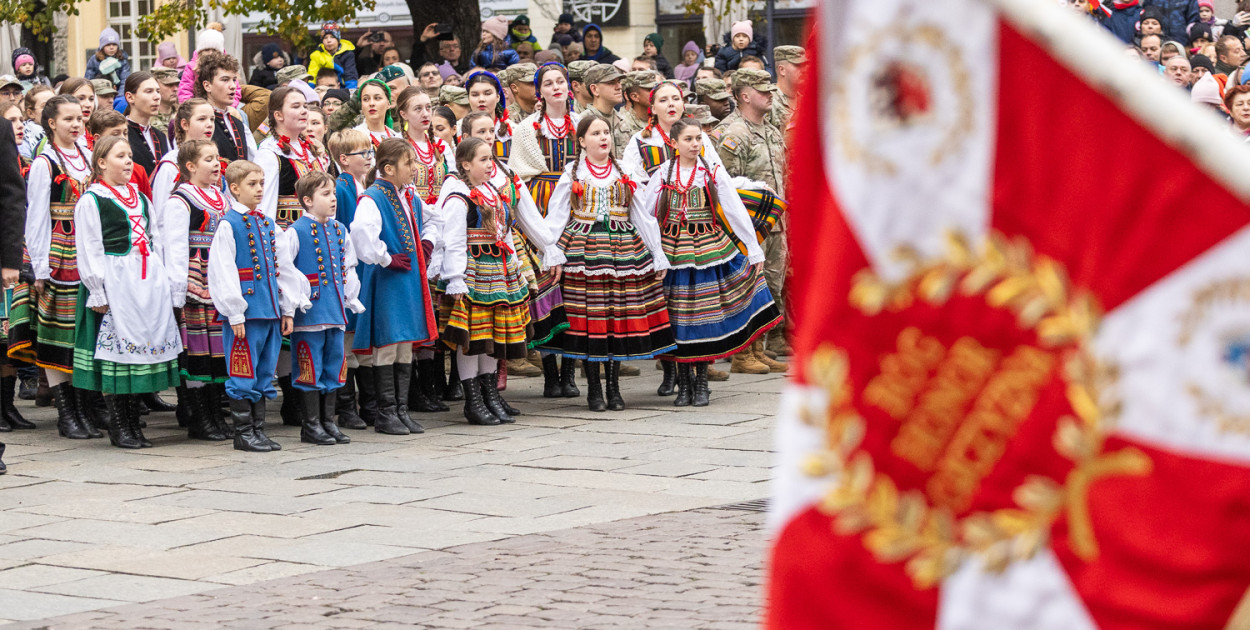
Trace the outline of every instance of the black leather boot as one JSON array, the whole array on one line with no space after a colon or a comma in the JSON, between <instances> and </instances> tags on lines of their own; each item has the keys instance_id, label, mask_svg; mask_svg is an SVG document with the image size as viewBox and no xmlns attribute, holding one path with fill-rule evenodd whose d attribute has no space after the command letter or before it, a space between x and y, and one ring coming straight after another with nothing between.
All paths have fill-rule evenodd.
<instances>
[{"instance_id":1,"label":"black leather boot","mask_svg":"<svg viewBox=\"0 0 1250 630\"><path fill-rule=\"evenodd\" d=\"M393 368L395 376L396 414L400 421L408 430L410 434L417 434L424 433L424 428L410 416L407 403L412 389L412 380L415 364L409 363L394 364Z\"/></svg>"},{"instance_id":2,"label":"black leather boot","mask_svg":"<svg viewBox=\"0 0 1250 630\"><path fill-rule=\"evenodd\" d=\"M604 397L602 385L600 378L600 362L592 361L586 361L585 365L588 389L587 394L587 398L588 408L592 411L601 412L607 409Z\"/></svg>"},{"instance_id":3,"label":"black leather boot","mask_svg":"<svg viewBox=\"0 0 1250 630\"><path fill-rule=\"evenodd\" d=\"M417 374L420 378L420 385L424 391L426 400L429 404L431 411L436 413L449 411L449 407L441 400L444 379L442 367L443 363L441 359L430 359L418 360Z\"/></svg>"},{"instance_id":4,"label":"black leather boot","mask_svg":"<svg viewBox=\"0 0 1250 630\"><path fill-rule=\"evenodd\" d=\"M410 431L397 415L394 369L393 364L383 366L375 366L370 369L373 377L378 412L374 426L375 432L392 435L409 435Z\"/></svg>"},{"instance_id":5,"label":"black leather boot","mask_svg":"<svg viewBox=\"0 0 1250 630\"><path fill-rule=\"evenodd\" d=\"M6 424L14 429L33 429L37 426L23 417L15 406L15 390L17 379L16 375L0 378L0 406L3 410L0 414L0 424Z\"/></svg>"},{"instance_id":6,"label":"black leather boot","mask_svg":"<svg viewBox=\"0 0 1250 630\"><path fill-rule=\"evenodd\" d=\"M439 408L430 401L427 394L428 390L426 381L428 373L422 361L414 360L412 364L413 380L410 384L407 400L409 409L421 413L435 413Z\"/></svg>"},{"instance_id":7,"label":"black leather boot","mask_svg":"<svg viewBox=\"0 0 1250 630\"><path fill-rule=\"evenodd\" d=\"M320 394L319 399L321 411L321 416L322 428L339 444L343 444L350 443L350 438L343 434L334 421L336 398L334 392L326 394Z\"/></svg>"},{"instance_id":8,"label":"black leather boot","mask_svg":"<svg viewBox=\"0 0 1250 630\"><path fill-rule=\"evenodd\" d=\"M245 399L232 399L230 401L230 413L234 431L233 446L235 450L250 452L270 452L271 448L266 442L258 437L254 429L252 415L252 403Z\"/></svg>"},{"instance_id":9,"label":"black leather boot","mask_svg":"<svg viewBox=\"0 0 1250 630\"><path fill-rule=\"evenodd\" d=\"M127 418L129 401L124 400L128 397L124 395L112 395L104 397L108 413L108 436L111 444L117 448L134 449L142 448L139 442L131 433L129 422Z\"/></svg>"},{"instance_id":10,"label":"black leather boot","mask_svg":"<svg viewBox=\"0 0 1250 630\"><path fill-rule=\"evenodd\" d=\"M193 416L196 412L194 405L188 398L188 394L189 388L184 384L179 385L175 388L177 407L175 411L178 426L182 428L189 428Z\"/></svg>"},{"instance_id":11,"label":"black leather boot","mask_svg":"<svg viewBox=\"0 0 1250 630\"><path fill-rule=\"evenodd\" d=\"M130 432L143 448L149 448L153 446L152 442L146 438L142 431L143 425L139 413L142 394L137 395L129 395L124 397L126 402L127 420L130 428Z\"/></svg>"},{"instance_id":12,"label":"black leather boot","mask_svg":"<svg viewBox=\"0 0 1250 630\"><path fill-rule=\"evenodd\" d=\"M302 426L303 411L299 407L301 397L299 393L292 385L292 379L290 375L277 378L282 396L282 400L280 408L280 416L283 425L298 427Z\"/></svg>"},{"instance_id":13,"label":"black leather boot","mask_svg":"<svg viewBox=\"0 0 1250 630\"><path fill-rule=\"evenodd\" d=\"M86 428L82 426L75 411L76 399L71 383L65 382L51 388L54 402L57 410L57 425L58 433L63 437L70 439L89 439L90 437Z\"/></svg>"},{"instance_id":14,"label":"black leather boot","mask_svg":"<svg viewBox=\"0 0 1250 630\"><path fill-rule=\"evenodd\" d=\"M180 409L185 406L189 412L186 426L188 433L188 438L209 441L223 441L229 439L219 428L213 416L214 414L218 415L215 405L210 405L206 402L212 394L207 386L197 388L186 388L180 396Z\"/></svg>"},{"instance_id":15,"label":"black leather boot","mask_svg":"<svg viewBox=\"0 0 1250 630\"><path fill-rule=\"evenodd\" d=\"M671 361L661 359L660 364L663 371L663 381L657 389L657 395L662 396L671 396L675 394L676 378L676 364Z\"/></svg>"},{"instance_id":16,"label":"black leather boot","mask_svg":"<svg viewBox=\"0 0 1250 630\"><path fill-rule=\"evenodd\" d=\"M252 427L257 439L265 443L271 451L280 451L282 446L265 434L266 414L266 400L263 396L257 403L250 403L251 407Z\"/></svg>"},{"instance_id":17,"label":"black leather boot","mask_svg":"<svg viewBox=\"0 0 1250 630\"><path fill-rule=\"evenodd\" d=\"M480 388L485 406L489 409L490 413L498 419L500 423L514 423L515 419L504 409L498 389L498 373L481 374L476 379Z\"/></svg>"},{"instance_id":18,"label":"black leather boot","mask_svg":"<svg viewBox=\"0 0 1250 630\"><path fill-rule=\"evenodd\" d=\"M573 398L580 397L581 393L577 386L575 379L576 375L575 370L577 360L567 357L561 357L560 381L562 396L566 398Z\"/></svg>"},{"instance_id":19,"label":"black leather boot","mask_svg":"<svg viewBox=\"0 0 1250 630\"><path fill-rule=\"evenodd\" d=\"M0 475L7 473L7 467L2 460L3 454L5 450L6 446L4 443L0 442Z\"/></svg>"},{"instance_id":20,"label":"black leather boot","mask_svg":"<svg viewBox=\"0 0 1250 630\"><path fill-rule=\"evenodd\" d=\"M205 387L206 391L203 395L206 416L210 418L217 429L227 440L234 437L233 423L229 421L229 409L230 399L225 392L225 387L223 383L211 383Z\"/></svg>"},{"instance_id":21,"label":"black leather boot","mask_svg":"<svg viewBox=\"0 0 1250 630\"><path fill-rule=\"evenodd\" d=\"M465 390L458 371L458 366L454 353L451 358L447 385L442 394L442 401L459 401L465 399Z\"/></svg>"},{"instance_id":22,"label":"black leather boot","mask_svg":"<svg viewBox=\"0 0 1250 630\"><path fill-rule=\"evenodd\" d=\"M616 411L625 410L625 405L619 387L619 382L621 363L617 361L610 361L605 364L606 374L606 402L608 410Z\"/></svg>"},{"instance_id":23,"label":"black leather boot","mask_svg":"<svg viewBox=\"0 0 1250 630\"><path fill-rule=\"evenodd\" d=\"M333 445L338 442L329 434L324 429L320 415L322 409L320 392L315 390L311 391L299 389L297 394L301 397L300 406L302 413L300 438L301 442L319 445Z\"/></svg>"},{"instance_id":24,"label":"black leather boot","mask_svg":"<svg viewBox=\"0 0 1250 630\"><path fill-rule=\"evenodd\" d=\"M374 376L375 368L362 366L356 370L356 377L359 395L359 408L360 416L366 426L374 426L379 413L377 400L376 383Z\"/></svg>"},{"instance_id":25,"label":"black leather boot","mask_svg":"<svg viewBox=\"0 0 1250 630\"><path fill-rule=\"evenodd\" d=\"M479 385L479 381L474 377L461 382L461 388L465 395L464 414L470 425L500 425L500 419L494 415L486 405L482 389Z\"/></svg>"},{"instance_id":26,"label":"black leather boot","mask_svg":"<svg viewBox=\"0 0 1250 630\"><path fill-rule=\"evenodd\" d=\"M673 406L691 406L692 392L692 376L690 363L683 362L677 364L677 391Z\"/></svg>"},{"instance_id":27,"label":"black leather boot","mask_svg":"<svg viewBox=\"0 0 1250 630\"><path fill-rule=\"evenodd\" d=\"M93 403L92 392L78 388L72 388L75 398L74 411L81 426L86 429L89 437L95 439L104 437L104 433L97 427L104 422L97 415Z\"/></svg>"},{"instance_id":28,"label":"black leather boot","mask_svg":"<svg viewBox=\"0 0 1250 630\"><path fill-rule=\"evenodd\" d=\"M695 363L694 372L694 377L692 385L692 406L699 407L704 407L709 405L710 401L710 396L707 370L709 363L705 362Z\"/></svg>"},{"instance_id":29,"label":"black leather boot","mask_svg":"<svg viewBox=\"0 0 1250 630\"><path fill-rule=\"evenodd\" d=\"M344 428L360 430L367 427L364 421L356 410L356 368L348 368L345 384L334 392L335 404L338 414L338 424Z\"/></svg>"},{"instance_id":30,"label":"black leather boot","mask_svg":"<svg viewBox=\"0 0 1250 630\"><path fill-rule=\"evenodd\" d=\"M547 354L542 357L542 365L544 380L543 398L558 398L563 397L561 381L561 373L558 364L557 356L553 354Z\"/></svg>"},{"instance_id":31,"label":"black leather boot","mask_svg":"<svg viewBox=\"0 0 1250 630\"><path fill-rule=\"evenodd\" d=\"M139 397L143 404L152 412L172 412L176 411L177 407L164 401L158 393L154 392L150 393L140 394Z\"/></svg>"}]
</instances>

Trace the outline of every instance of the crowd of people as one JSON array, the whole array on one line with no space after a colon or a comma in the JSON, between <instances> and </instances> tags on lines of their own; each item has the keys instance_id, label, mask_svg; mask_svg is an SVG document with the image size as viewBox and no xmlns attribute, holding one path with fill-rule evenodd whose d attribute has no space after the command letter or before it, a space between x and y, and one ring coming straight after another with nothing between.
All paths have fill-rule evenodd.
<instances>
[{"instance_id":1,"label":"crowd of people","mask_svg":"<svg viewBox=\"0 0 1250 630\"><path fill-rule=\"evenodd\" d=\"M5 225L0 253L4 274L4 363L0 370L0 431L35 428L14 405L18 397L56 407L58 434L69 439L107 438L120 449L152 446L143 433L150 412L173 412L192 440L232 441L238 450L264 452L282 448L266 434L266 401L283 394L278 416L307 442L327 446L351 441L342 428L400 435L423 432L418 414L448 411L447 402L460 401L470 425L512 423L521 412L501 397L509 376L543 376L543 397L584 398L591 411L623 410L620 376L640 373L623 361L656 360L658 392L678 406L708 406L710 382L738 373L784 372L789 351L784 332L786 141L805 51L780 45L768 54L749 22L735 23L722 48L686 43L678 65L664 60L660 35L649 34L632 60L608 51L596 24L577 28L566 14L543 49L525 17L486 19L478 48L465 55L451 29L433 23L424 30L407 65L384 32L367 32L353 45L333 22L322 27L318 47L302 57L271 43L252 56L248 82L239 59L226 52L220 23L200 31L189 61L163 43L154 68L135 68L113 29L105 29L84 77L46 77L28 49L14 51L15 74L0 79L0 187ZM157 394L175 389L175 405Z\"/></svg>"}]
</instances>

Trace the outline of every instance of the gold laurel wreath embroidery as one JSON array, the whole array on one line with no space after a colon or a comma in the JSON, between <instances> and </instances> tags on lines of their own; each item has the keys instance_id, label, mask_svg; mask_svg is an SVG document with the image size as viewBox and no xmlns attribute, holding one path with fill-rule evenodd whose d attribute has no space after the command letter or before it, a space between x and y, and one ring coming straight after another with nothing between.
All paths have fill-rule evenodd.
<instances>
[{"instance_id":1,"label":"gold laurel wreath embroidery","mask_svg":"<svg viewBox=\"0 0 1250 630\"><path fill-rule=\"evenodd\" d=\"M817 350L809 362L808 380L828 396L827 406L820 410L804 409L804 422L826 428L827 448L802 462L806 475L833 476L833 485L821 502L821 510L836 516L834 527L841 534L862 534L864 544L881 562L906 562L905 570L918 588L931 588L970 558L979 558L987 570L999 572L1015 561L1028 560L1043 546L1056 519L1067 513L1073 552L1088 562L1098 554L1089 514L1088 491L1091 484L1103 476L1149 474L1152 462L1142 451L1129 447L1108 454L1102 446L1120 407L1111 390L1118 376L1115 368L1095 362L1088 347L1101 317L1090 294L1072 289L1061 265L1045 256L1035 256L1027 242L992 234L976 254L961 235L949 234L945 257L926 263L912 251L900 254L914 264L915 272L901 284L888 285L868 269L855 275L850 303L867 315L906 308L918 298L935 305L944 303L956 290L967 296L983 295L990 306L1012 310L1022 327L1036 331L1041 346L1071 353L1062 367L1067 398L1075 414L1059 418L1053 438L1054 449L1075 464L1062 484L1043 475L1030 475L1012 494L1016 506L956 518L948 508L931 506L920 490L901 491L889 477L876 474L871 455L858 449L866 431L865 420L853 410L846 352L827 345Z\"/></svg>"}]
</instances>

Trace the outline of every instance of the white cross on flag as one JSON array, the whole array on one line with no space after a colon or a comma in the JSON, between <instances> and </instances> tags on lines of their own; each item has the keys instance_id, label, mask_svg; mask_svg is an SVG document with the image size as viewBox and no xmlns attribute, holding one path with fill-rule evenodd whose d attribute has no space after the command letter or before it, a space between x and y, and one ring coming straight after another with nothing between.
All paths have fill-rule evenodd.
<instances>
[{"instance_id":1,"label":"white cross on flag","mask_svg":"<svg viewBox=\"0 0 1250 630\"><path fill-rule=\"evenodd\" d=\"M767 625L770 629L1214 629L1242 627L1250 569L1250 226L1250 151L1217 120L1085 17L1050 0L832 0L816 8L806 90L798 110L792 178L790 206L791 277L788 307L795 323L796 379L786 392L777 436L781 458L774 502Z\"/></svg>"}]
</instances>

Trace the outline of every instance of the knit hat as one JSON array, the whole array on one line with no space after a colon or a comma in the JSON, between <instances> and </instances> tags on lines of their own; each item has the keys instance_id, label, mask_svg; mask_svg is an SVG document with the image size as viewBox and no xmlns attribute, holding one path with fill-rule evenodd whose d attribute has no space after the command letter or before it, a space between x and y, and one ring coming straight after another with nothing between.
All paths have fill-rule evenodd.
<instances>
[{"instance_id":1,"label":"knit hat","mask_svg":"<svg viewBox=\"0 0 1250 630\"><path fill-rule=\"evenodd\" d=\"M734 23L731 27L731 38L741 33L746 35L749 39L753 39L753 28L751 19Z\"/></svg>"},{"instance_id":2,"label":"knit hat","mask_svg":"<svg viewBox=\"0 0 1250 630\"><path fill-rule=\"evenodd\" d=\"M651 41L656 47L657 51L662 49L664 41L663 37L657 33L654 32L649 34L644 37L644 41Z\"/></svg>"},{"instance_id":3,"label":"knit hat","mask_svg":"<svg viewBox=\"0 0 1250 630\"><path fill-rule=\"evenodd\" d=\"M562 48L569 45L575 41L570 34L565 33L554 36L552 40L552 43Z\"/></svg>"},{"instance_id":4,"label":"knit hat","mask_svg":"<svg viewBox=\"0 0 1250 630\"><path fill-rule=\"evenodd\" d=\"M566 24L573 25L575 21L573 15L569 13L563 13L558 16L557 24Z\"/></svg>"},{"instance_id":5,"label":"knit hat","mask_svg":"<svg viewBox=\"0 0 1250 630\"><path fill-rule=\"evenodd\" d=\"M109 44L115 44L120 45L120 37L117 31L110 27L107 27L100 32L98 47L102 48Z\"/></svg>"},{"instance_id":6,"label":"knit hat","mask_svg":"<svg viewBox=\"0 0 1250 630\"><path fill-rule=\"evenodd\" d=\"M33 56L29 54L21 54L16 57L13 64L15 70L21 66L25 64L30 64L34 65L35 61Z\"/></svg>"},{"instance_id":7,"label":"knit hat","mask_svg":"<svg viewBox=\"0 0 1250 630\"><path fill-rule=\"evenodd\" d=\"M384 67L378 71L378 73L374 77L385 83L401 78L405 77L406 75L403 69L397 65L392 64Z\"/></svg>"},{"instance_id":8,"label":"knit hat","mask_svg":"<svg viewBox=\"0 0 1250 630\"><path fill-rule=\"evenodd\" d=\"M554 62L563 64L563 56L558 48L550 48L545 50L535 53L534 58L534 63L540 66L546 63Z\"/></svg>"},{"instance_id":9,"label":"knit hat","mask_svg":"<svg viewBox=\"0 0 1250 630\"><path fill-rule=\"evenodd\" d=\"M482 24L482 30L488 32L498 40L502 42L506 38L509 27L509 22L507 16L497 15L485 20Z\"/></svg>"},{"instance_id":10,"label":"knit hat","mask_svg":"<svg viewBox=\"0 0 1250 630\"><path fill-rule=\"evenodd\" d=\"M1214 41L1212 26L1206 23L1197 22L1190 25L1188 30L1189 42L1192 46L1198 39L1204 39L1208 41Z\"/></svg>"},{"instance_id":11,"label":"knit hat","mask_svg":"<svg viewBox=\"0 0 1250 630\"><path fill-rule=\"evenodd\" d=\"M1198 0L1198 5L1200 8L1204 6L1214 11L1213 0Z\"/></svg>"},{"instance_id":12,"label":"knit hat","mask_svg":"<svg viewBox=\"0 0 1250 630\"><path fill-rule=\"evenodd\" d=\"M1193 86L1191 92L1191 102L1210 105L1222 106L1223 102L1220 96L1219 84L1212 74L1204 74Z\"/></svg>"},{"instance_id":13,"label":"knit hat","mask_svg":"<svg viewBox=\"0 0 1250 630\"><path fill-rule=\"evenodd\" d=\"M321 32L321 36L323 39L326 34L333 35L336 39L341 40L341 30L337 22L331 21L323 24Z\"/></svg>"},{"instance_id":14,"label":"knit hat","mask_svg":"<svg viewBox=\"0 0 1250 630\"><path fill-rule=\"evenodd\" d=\"M282 48L276 43L271 42L263 46L260 52L260 59L262 64L266 64L275 58L282 57Z\"/></svg>"},{"instance_id":15,"label":"knit hat","mask_svg":"<svg viewBox=\"0 0 1250 630\"><path fill-rule=\"evenodd\" d=\"M307 83L303 81L297 81L288 85L300 92L304 95L306 103L320 103L320 98L314 89Z\"/></svg>"},{"instance_id":16,"label":"knit hat","mask_svg":"<svg viewBox=\"0 0 1250 630\"><path fill-rule=\"evenodd\" d=\"M185 61L178 52L176 45L172 42L164 42L158 45L157 49L158 65L167 59L174 58L178 61L177 65L181 67L185 65Z\"/></svg>"},{"instance_id":17,"label":"knit hat","mask_svg":"<svg viewBox=\"0 0 1250 630\"><path fill-rule=\"evenodd\" d=\"M1151 5L1143 8L1138 25L1138 30L1140 30L1140 24L1149 19L1155 19L1161 26L1164 22L1164 12L1160 7Z\"/></svg>"},{"instance_id":18,"label":"knit hat","mask_svg":"<svg viewBox=\"0 0 1250 630\"><path fill-rule=\"evenodd\" d=\"M444 82L450 77L458 73L455 69L449 62L445 61L437 67Z\"/></svg>"},{"instance_id":19,"label":"knit hat","mask_svg":"<svg viewBox=\"0 0 1250 630\"><path fill-rule=\"evenodd\" d=\"M530 26L530 20L526 14L520 14L510 23L514 26L518 26L522 25L526 26Z\"/></svg>"},{"instance_id":20,"label":"knit hat","mask_svg":"<svg viewBox=\"0 0 1250 630\"><path fill-rule=\"evenodd\" d=\"M351 94L345 89L337 88L333 88L326 91L322 98L323 103L327 99L333 98L338 99L342 103L348 103L351 99Z\"/></svg>"},{"instance_id":21,"label":"knit hat","mask_svg":"<svg viewBox=\"0 0 1250 630\"><path fill-rule=\"evenodd\" d=\"M1191 68L1195 69L1199 67L1205 68L1208 72L1213 73L1215 72L1212 60L1203 54L1195 54L1190 58Z\"/></svg>"},{"instance_id":22,"label":"knit hat","mask_svg":"<svg viewBox=\"0 0 1250 630\"><path fill-rule=\"evenodd\" d=\"M693 41L689 41L682 47L683 57L685 52L694 52L697 54L701 52L701 50L697 43Z\"/></svg>"},{"instance_id":23,"label":"knit hat","mask_svg":"<svg viewBox=\"0 0 1250 630\"><path fill-rule=\"evenodd\" d=\"M196 38L196 51L208 50L210 49L224 52L224 34L220 31L210 28L206 28L197 33Z\"/></svg>"}]
</instances>

